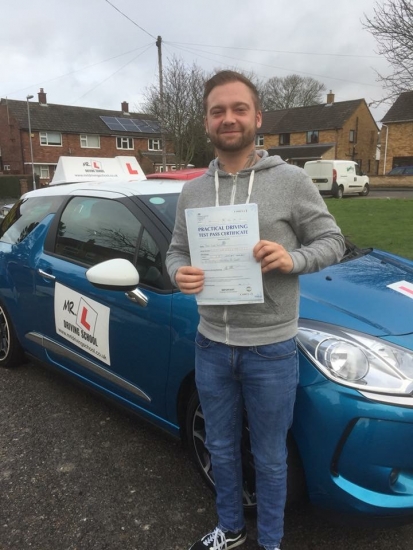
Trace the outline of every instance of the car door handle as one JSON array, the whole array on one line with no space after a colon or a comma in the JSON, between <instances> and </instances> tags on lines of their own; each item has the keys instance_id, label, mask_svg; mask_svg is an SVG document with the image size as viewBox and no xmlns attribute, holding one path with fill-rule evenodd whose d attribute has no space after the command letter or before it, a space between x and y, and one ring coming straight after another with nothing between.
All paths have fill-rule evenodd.
<instances>
[{"instance_id":1,"label":"car door handle","mask_svg":"<svg viewBox=\"0 0 413 550\"><path fill-rule=\"evenodd\" d=\"M136 288L135 290L129 291L125 293L129 300L130 300L138 304L143 307L146 307L148 303L148 297L142 292L138 289Z\"/></svg>"},{"instance_id":2,"label":"car door handle","mask_svg":"<svg viewBox=\"0 0 413 550\"><path fill-rule=\"evenodd\" d=\"M55 280L56 278L55 276L42 270L43 269L38 269L38 273L44 278L50 280Z\"/></svg>"}]
</instances>

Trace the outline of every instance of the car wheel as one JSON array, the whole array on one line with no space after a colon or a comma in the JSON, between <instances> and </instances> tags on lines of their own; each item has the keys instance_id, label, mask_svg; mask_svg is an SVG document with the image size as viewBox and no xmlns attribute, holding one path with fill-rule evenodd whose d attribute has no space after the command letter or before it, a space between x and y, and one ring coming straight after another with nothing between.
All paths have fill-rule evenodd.
<instances>
[{"instance_id":1,"label":"car wheel","mask_svg":"<svg viewBox=\"0 0 413 550\"><path fill-rule=\"evenodd\" d=\"M362 192L359 193L360 196L367 196L369 193L369 184L366 183L363 188Z\"/></svg>"},{"instance_id":2,"label":"car wheel","mask_svg":"<svg viewBox=\"0 0 413 550\"><path fill-rule=\"evenodd\" d=\"M2 304L0 302L0 367L7 368L11 368L19 366L23 362L24 358L23 352L15 334L15 332L8 315Z\"/></svg>"},{"instance_id":3,"label":"car wheel","mask_svg":"<svg viewBox=\"0 0 413 550\"><path fill-rule=\"evenodd\" d=\"M343 198L344 190L343 186L339 185L337 189L335 194L335 198L340 199L342 199Z\"/></svg>"},{"instance_id":4,"label":"car wheel","mask_svg":"<svg viewBox=\"0 0 413 550\"><path fill-rule=\"evenodd\" d=\"M210 456L205 446L205 423L197 392L194 390L189 401L187 411L186 434L191 455L208 486L214 490L214 480ZM298 449L290 433L287 440L288 454L288 481L287 506L291 506L302 502L307 496L304 473ZM246 415L244 415L243 435L241 447L244 483L243 492L243 503L245 512L256 512L255 476L254 463L250 445L249 430Z\"/></svg>"}]
</instances>

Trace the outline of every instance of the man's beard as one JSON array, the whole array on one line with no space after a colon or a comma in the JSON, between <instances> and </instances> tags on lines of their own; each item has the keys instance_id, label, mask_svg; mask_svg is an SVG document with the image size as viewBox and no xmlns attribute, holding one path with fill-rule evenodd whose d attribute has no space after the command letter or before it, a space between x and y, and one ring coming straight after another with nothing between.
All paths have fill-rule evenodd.
<instances>
[{"instance_id":1,"label":"man's beard","mask_svg":"<svg viewBox=\"0 0 413 550\"><path fill-rule=\"evenodd\" d=\"M237 139L233 139L229 141L225 139L225 136L218 133L213 135L209 135L210 140L217 150L225 152L235 152L240 151L246 148L255 142L256 130L252 128L238 135Z\"/></svg>"}]
</instances>

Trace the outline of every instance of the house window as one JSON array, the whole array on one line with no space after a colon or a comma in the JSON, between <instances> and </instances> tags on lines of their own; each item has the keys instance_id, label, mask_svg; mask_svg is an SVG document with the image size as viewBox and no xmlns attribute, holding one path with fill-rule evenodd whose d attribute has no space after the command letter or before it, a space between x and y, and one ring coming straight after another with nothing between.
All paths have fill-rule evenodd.
<instances>
[{"instance_id":1,"label":"house window","mask_svg":"<svg viewBox=\"0 0 413 550\"><path fill-rule=\"evenodd\" d=\"M349 133L349 142L352 143L356 143L356 130L350 130Z\"/></svg>"},{"instance_id":2,"label":"house window","mask_svg":"<svg viewBox=\"0 0 413 550\"><path fill-rule=\"evenodd\" d=\"M62 137L61 133L55 132L41 132L39 133L40 137L40 145L55 146L62 146Z\"/></svg>"},{"instance_id":3,"label":"house window","mask_svg":"<svg viewBox=\"0 0 413 550\"><path fill-rule=\"evenodd\" d=\"M411 165L413 165L413 157L409 157L408 156L404 157L394 157L393 160L393 167Z\"/></svg>"},{"instance_id":4,"label":"house window","mask_svg":"<svg viewBox=\"0 0 413 550\"><path fill-rule=\"evenodd\" d=\"M290 145L290 134L288 133L284 133L279 135L279 145Z\"/></svg>"},{"instance_id":5,"label":"house window","mask_svg":"<svg viewBox=\"0 0 413 550\"><path fill-rule=\"evenodd\" d=\"M159 139L150 138L152 139L148 139L148 150L151 151L155 151L160 150L162 149L161 140L161 139L157 138Z\"/></svg>"},{"instance_id":6,"label":"house window","mask_svg":"<svg viewBox=\"0 0 413 550\"><path fill-rule=\"evenodd\" d=\"M41 180L42 179L49 179L50 176L49 167L48 165L36 165L34 168L35 174L39 176Z\"/></svg>"},{"instance_id":7,"label":"house window","mask_svg":"<svg viewBox=\"0 0 413 550\"><path fill-rule=\"evenodd\" d=\"M123 149L132 150L134 149L133 138L127 137L117 137L116 139L117 149Z\"/></svg>"},{"instance_id":8,"label":"house window","mask_svg":"<svg viewBox=\"0 0 413 550\"><path fill-rule=\"evenodd\" d=\"M6 164L4 166L4 171L10 171L10 165Z\"/></svg>"},{"instance_id":9,"label":"house window","mask_svg":"<svg viewBox=\"0 0 413 550\"><path fill-rule=\"evenodd\" d=\"M96 135L80 135L80 144L82 148L100 148L100 136Z\"/></svg>"},{"instance_id":10,"label":"house window","mask_svg":"<svg viewBox=\"0 0 413 550\"><path fill-rule=\"evenodd\" d=\"M260 147L264 146L264 135L260 134L257 134L255 138L255 146Z\"/></svg>"},{"instance_id":11,"label":"house window","mask_svg":"<svg viewBox=\"0 0 413 550\"><path fill-rule=\"evenodd\" d=\"M309 143L318 143L319 141L319 132L314 130L312 131L308 131L307 133L307 137L306 142Z\"/></svg>"}]
</instances>

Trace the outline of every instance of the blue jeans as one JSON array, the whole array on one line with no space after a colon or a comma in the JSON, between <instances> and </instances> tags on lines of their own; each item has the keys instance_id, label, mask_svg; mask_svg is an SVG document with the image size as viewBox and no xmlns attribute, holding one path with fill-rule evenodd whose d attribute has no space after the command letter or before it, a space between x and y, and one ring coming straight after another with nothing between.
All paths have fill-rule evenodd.
<instances>
[{"instance_id":1,"label":"blue jeans","mask_svg":"<svg viewBox=\"0 0 413 550\"><path fill-rule=\"evenodd\" d=\"M247 410L251 444L256 473L257 523L259 544L269 549L278 547L283 536L284 512L286 497L287 467L286 436L292 422L298 375L298 355L295 339L267 345L246 347L227 345L209 340L198 332L196 336L196 358L195 365L196 383L205 420L207 448L211 455L216 491L216 504L220 528L224 531L228 530L236 532L244 528L242 468L240 446L242 431L243 407Z\"/></svg>"}]
</instances>

